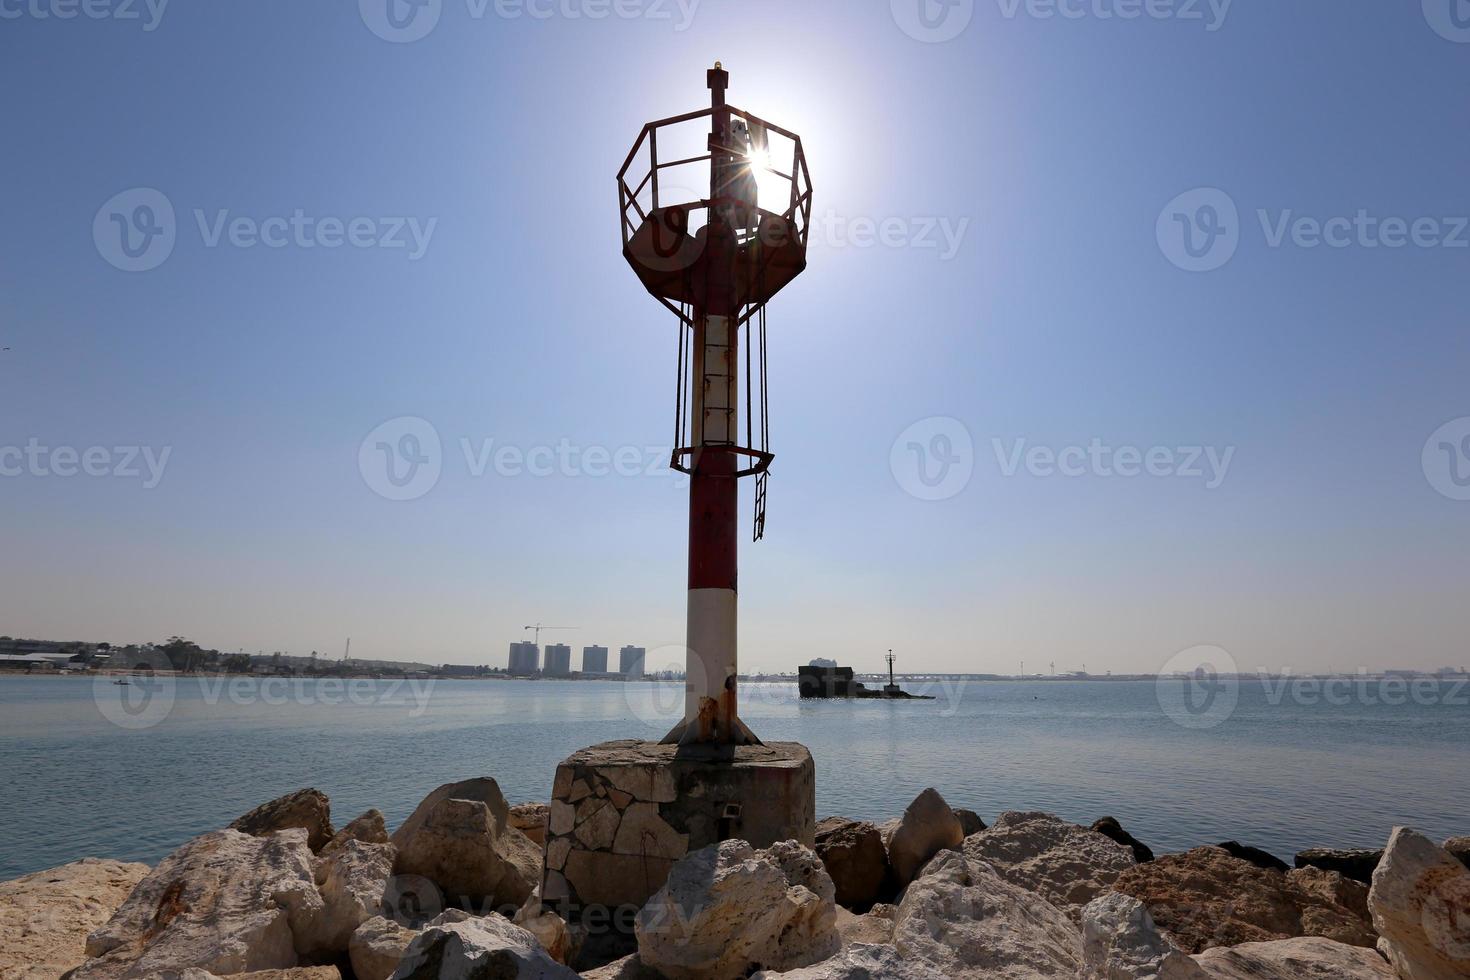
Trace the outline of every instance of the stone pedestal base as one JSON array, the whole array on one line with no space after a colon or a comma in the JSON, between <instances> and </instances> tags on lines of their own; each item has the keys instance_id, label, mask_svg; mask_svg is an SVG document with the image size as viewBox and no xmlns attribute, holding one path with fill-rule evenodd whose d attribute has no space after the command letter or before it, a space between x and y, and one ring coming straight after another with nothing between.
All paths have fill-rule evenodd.
<instances>
[{"instance_id":1,"label":"stone pedestal base","mask_svg":"<svg viewBox=\"0 0 1470 980\"><path fill-rule=\"evenodd\" d=\"M728 839L744 839L759 849L790 838L812 847L815 833L815 769L809 750L794 742L719 749L685 747L630 740L605 743L580 750L558 765L550 807L544 864L543 901L578 918L588 909L640 908L664 883L673 864L686 853Z\"/></svg>"}]
</instances>

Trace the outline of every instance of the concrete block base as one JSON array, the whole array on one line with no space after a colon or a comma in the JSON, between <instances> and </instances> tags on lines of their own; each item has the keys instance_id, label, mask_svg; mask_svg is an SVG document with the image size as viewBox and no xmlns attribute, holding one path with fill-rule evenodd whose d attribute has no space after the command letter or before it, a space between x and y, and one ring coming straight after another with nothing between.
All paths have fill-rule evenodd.
<instances>
[{"instance_id":1,"label":"concrete block base","mask_svg":"<svg viewBox=\"0 0 1470 980\"><path fill-rule=\"evenodd\" d=\"M610 911L641 907L663 885L674 863L689 852L728 839L744 839L759 849L792 838L812 847L815 833L815 767L809 751L797 742L716 749L627 740L605 743L580 750L558 765L550 806L544 864L543 901L575 918L594 906Z\"/></svg>"}]
</instances>

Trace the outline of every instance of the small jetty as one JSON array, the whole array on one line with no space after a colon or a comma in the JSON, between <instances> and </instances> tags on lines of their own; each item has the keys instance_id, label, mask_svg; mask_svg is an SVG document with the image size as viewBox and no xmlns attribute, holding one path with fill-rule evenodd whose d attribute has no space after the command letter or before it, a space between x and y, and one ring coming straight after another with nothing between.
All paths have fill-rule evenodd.
<instances>
[{"instance_id":1,"label":"small jetty","mask_svg":"<svg viewBox=\"0 0 1470 980\"><path fill-rule=\"evenodd\" d=\"M908 700L935 700L932 696L912 694L901 689L894 679L893 669L894 657L890 650L887 659L889 670L889 683L878 690L872 689L855 679L853 668L839 666L830 661L816 661L798 667L798 680L799 692L801 699L885 699Z\"/></svg>"}]
</instances>

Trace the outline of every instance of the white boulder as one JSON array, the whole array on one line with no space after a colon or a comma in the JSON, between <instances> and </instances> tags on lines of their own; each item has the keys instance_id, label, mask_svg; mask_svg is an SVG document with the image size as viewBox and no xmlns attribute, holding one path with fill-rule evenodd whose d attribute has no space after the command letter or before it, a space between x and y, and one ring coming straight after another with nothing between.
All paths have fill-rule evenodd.
<instances>
[{"instance_id":1,"label":"white boulder","mask_svg":"<svg viewBox=\"0 0 1470 980\"><path fill-rule=\"evenodd\" d=\"M1031 980L1043 977L1076 978L1080 969L1081 930L1062 912L1044 898L1003 880L993 869L958 852L948 851L938 854L908 888L898 908L893 944L905 959L922 963L934 974L962 980Z\"/></svg>"},{"instance_id":2,"label":"white boulder","mask_svg":"<svg viewBox=\"0 0 1470 980\"><path fill-rule=\"evenodd\" d=\"M906 809L902 818L887 832L885 841L896 887L901 889L910 883L924 864L942 849L958 849L965 841L963 826L953 810L935 789L924 789Z\"/></svg>"},{"instance_id":3,"label":"white boulder","mask_svg":"<svg viewBox=\"0 0 1470 980\"><path fill-rule=\"evenodd\" d=\"M1039 893L1079 922L1082 909L1095 898L1109 890L1120 874L1138 863L1130 849L1097 832L1040 812L1005 812L989 828L964 840L964 852L969 858L987 863L1006 881Z\"/></svg>"},{"instance_id":4,"label":"white boulder","mask_svg":"<svg viewBox=\"0 0 1470 980\"><path fill-rule=\"evenodd\" d=\"M0 883L0 976L8 980L51 980L86 960L85 944L88 933L104 924L149 872L148 865L90 858Z\"/></svg>"},{"instance_id":5,"label":"white boulder","mask_svg":"<svg viewBox=\"0 0 1470 980\"><path fill-rule=\"evenodd\" d=\"M752 980L844 980L936 980L936 975L925 965L905 961L892 946L880 944L854 944L843 949L839 955L816 964L780 973L762 971L753 975Z\"/></svg>"},{"instance_id":6,"label":"white boulder","mask_svg":"<svg viewBox=\"0 0 1470 980\"><path fill-rule=\"evenodd\" d=\"M577 974L549 957L533 935L497 914L429 927L412 940L391 980L577 980Z\"/></svg>"},{"instance_id":7,"label":"white boulder","mask_svg":"<svg viewBox=\"0 0 1470 980\"><path fill-rule=\"evenodd\" d=\"M1368 902L1373 924L1380 936L1378 947L1402 980L1463 980L1470 975L1470 869L1426 837L1408 828L1400 827L1394 830L1384 855L1374 872Z\"/></svg>"},{"instance_id":8,"label":"white boulder","mask_svg":"<svg viewBox=\"0 0 1470 980\"><path fill-rule=\"evenodd\" d=\"M1394 980L1395 973L1379 954L1372 949L1340 943L1321 937L1300 937L1289 939L1212 948L1193 957L1208 980Z\"/></svg>"},{"instance_id":9,"label":"white boulder","mask_svg":"<svg viewBox=\"0 0 1470 980\"><path fill-rule=\"evenodd\" d=\"M1122 893L1110 892L1087 904L1082 914L1082 980L1207 980L1207 976L1191 957L1160 932L1142 902Z\"/></svg>"},{"instance_id":10,"label":"white boulder","mask_svg":"<svg viewBox=\"0 0 1470 980\"><path fill-rule=\"evenodd\" d=\"M92 958L71 974L73 980L97 980L195 968L219 975L295 967L301 950L296 937L311 937L324 906L314 881L307 829L293 828L257 838L234 830L214 832L192 840L165 858L134 890L107 924L87 938L86 953Z\"/></svg>"},{"instance_id":11,"label":"white boulder","mask_svg":"<svg viewBox=\"0 0 1470 980\"><path fill-rule=\"evenodd\" d=\"M635 923L640 962L672 980L730 980L746 976L752 968L787 970L818 962L835 954L842 944L835 927L834 887L817 854L793 841L779 842L760 852L743 841L731 840L692 852L674 865L665 884L638 913Z\"/></svg>"},{"instance_id":12,"label":"white boulder","mask_svg":"<svg viewBox=\"0 0 1470 980\"><path fill-rule=\"evenodd\" d=\"M298 945L308 950L318 959L333 958L347 952L350 938L360 925L381 914L385 890L393 870L395 850L392 844L368 844L355 838L329 846L316 861L314 871L324 906L310 935L298 938Z\"/></svg>"}]
</instances>

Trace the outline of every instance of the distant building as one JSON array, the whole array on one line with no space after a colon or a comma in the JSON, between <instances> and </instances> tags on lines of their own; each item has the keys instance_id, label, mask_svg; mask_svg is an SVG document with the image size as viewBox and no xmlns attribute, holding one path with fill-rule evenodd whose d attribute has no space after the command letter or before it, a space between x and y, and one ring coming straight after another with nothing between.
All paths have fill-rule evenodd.
<instances>
[{"instance_id":1,"label":"distant building","mask_svg":"<svg viewBox=\"0 0 1470 980\"><path fill-rule=\"evenodd\" d=\"M513 676L532 676L539 672L540 666L539 648L532 642L523 641L511 643L508 664L508 673Z\"/></svg>"},{"instance_id":2,"label":"distant building","mask_svg":"<svg viewBox=\"0 0 1470 980\"><path fill-rule=\"evenodd\" d=\"M607 672L608 650L606 646L584 646L582 653L582 662L581 671L585 674L598 674Z\"/></svg>"},{"instance_id":3,"label":"distant building","mask_svg":"<svg viewBox=\"0 0 1470 980\"><path fill-rule=\"evenodd\" d=\"M626 677L641 678L645 675L645 663L646 651L644 647L624 646L620 651L620 673Z\"/></svg>"},{"instance_id":4,"label":"distant building","mask_svg":"<svg viewBox=\"0 0 1470 980\"><path fill-rule=\"evenodd\" d=\"M569 677L571 672L571 647L565 644L552 644L547 647L545 653L545 664L543 670L543 675L551 677Z\"/></svg>"}]
</instances>

